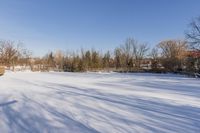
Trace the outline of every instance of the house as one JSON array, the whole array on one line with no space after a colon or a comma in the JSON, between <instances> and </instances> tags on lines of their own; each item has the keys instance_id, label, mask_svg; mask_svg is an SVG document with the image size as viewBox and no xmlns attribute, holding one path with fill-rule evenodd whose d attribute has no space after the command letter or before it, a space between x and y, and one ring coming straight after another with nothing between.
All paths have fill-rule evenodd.
<instances>
[{"instance_id":1,"label":"house","mask_svg":"<svg viewBox=\"0 0 200 133\"><path fill-rule=\"evenodd\" d=\"M151 59L147 58L145 59L143 59L140 64L140 67L145 70L150 70L151 69L151 65L152 65Z\"/></svg>"},{"instance_id":2,"label":"house","mask_svg":"<svg viewBox=\"0 0 200 133\"><path fill-rule=\"evenodd\" d=\"M188 51L187 55L190 57L197 58L199 59L200 57L200 51Z\"/></svg>"},{"instance_id":3,"label":"house","mask_svg":"<svg viewBox=\"0 0 200 133\"><path fill-rule=\"evenodd\" d=\"M188 51L187 56L187 60L191 63L193 64L195 69L198 70L200 69L200 51Z\"/></svg>"}]
</instances>

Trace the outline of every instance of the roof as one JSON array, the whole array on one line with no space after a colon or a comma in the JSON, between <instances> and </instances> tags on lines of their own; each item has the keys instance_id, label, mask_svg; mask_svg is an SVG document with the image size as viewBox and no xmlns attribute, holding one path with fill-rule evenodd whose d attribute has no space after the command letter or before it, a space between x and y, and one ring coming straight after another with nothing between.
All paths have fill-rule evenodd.
<instances>
[{"instance_id":1,"label":"roof","mask_svg":"<svg viewBox=\"0 0 200 133\"><path fill-rule=\"evenodd\" d=\"M200 59L200 51L188 51L188 55L196 58L199 57Z\"/></svg>"}]
</instances>

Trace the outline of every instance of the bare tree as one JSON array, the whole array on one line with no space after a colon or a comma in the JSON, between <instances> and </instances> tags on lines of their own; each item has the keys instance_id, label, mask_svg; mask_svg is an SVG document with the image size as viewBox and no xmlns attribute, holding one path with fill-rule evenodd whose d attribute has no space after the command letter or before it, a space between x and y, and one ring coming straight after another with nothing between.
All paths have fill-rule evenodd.
<instances>
[{"instance_id":1,"label":"bare tree","mask_svg":"<svg viewBox=\"0 0 200 133\"><path fill-rule=\"evenodd\" d=\"M63 70L64 60L64 53L62 51L58 50L59 51L56 51L54 56L56 65L58 70L60 71Z\"/></svg>"},{"instance_id":2,"label":"bare tree","mask_svg":"<svg viewBox=\"0 0 200 133\"><path fill-rule=\"evenodd\" d=\"M122 61L121 60L122 65L126 68L127 71L134 69L132 68L139 69L140 69L140 66L141 62L145 56L147 51L148 51L148 45L144 43L140 43L136 40L132 38L128 38L125 42L123 46L122 44L120 48L121 50L121 57ZM125 59L122 58L123 56Z\"/></svg>"},{"instance_id":3,"label":"bare tree","mask_svg":"<svg viewBox=\"0 0 200 133\"><path fill-rule=\"evenodd\" d=\"M124 66L127 70L125 71L127 71L131 68L133 67L132 56L132 51L133 53L132 48L133 44L137 43L136 42L134 39L130 38L126 39L125 43L122 45L120 47L122 53L122 57L126 58L124 59L122 59L123 68Z\"/></svg>"},{"instance_id":4,"label":"bare tree","mask_svg":"<svg viewBox=\"0 0 200 133\"><path fill-rule=\"evenodd\" d=\"M120 48L116 48L114 51L114 59L115 67L116 69L120 69L122 66L122 53Z\"/></svg>"},{"instance_id":5,"label":"bare tree","mask_svg":"<svg viewBox=\"0 0 200 133\"><path fill-rule=\"evenodd\" d=\"M155 71L157 71L159 63L159 57L158 48L157 47L152 49L150 54L151 60L151 69Z\"/></svg>"},{"instance_id":6,"label":"bare tree","mask_svg":"<svg viewBox=\"0 0 200 133\"><path fill-rule=\"evenodd\" d=\"M200 51L200 17L197 18L191 22L190 27L191 28L190 31L189 30L186 34L186 36L188 40L191 45L190 45L192 49Z\"/></svg>"},{"instance_id":7,"label":"bare tree","mask_svg":"<svg viewBox=\"0 0 200 133\"><path fill-rule=\"evenodd\" d=\"M0 41L0 54L2 59L4 63L4 64L10 68L12 65L13 67L13 71L14 69L15 64L18 59L20 55L20 50L19 52L20 46L18 43L16 46L15 46L13 41Z\"/></svg>"},{"instance_id":8,"label":"bare tree","mask_svg":"<svg viewBox=\"0 0 200 133\"><path fill-rule=\"evenodd\" d=\"M161 50L162 61L162 65L168 70L173 71L175 71L179 69L182 69L183 59L185 58L187 49L187 45L186 41L178 40L166 40L168 41L163 41L158 44L158 46Z\"/></svg>"},{"instance_id":9,"label":"bare tree","mask_svg":"<svg viewBox=\"0 0 200 133\"><path fill-rule=\"evenodd\" d=\"M98 69L99 69L101 64L100 63L100 57L99 53L95 50L92 50L91 56L92 58L92 68L93 70Z\"/></svg>"},{"instance_id":10,"label":"bare tree","mask_svg":"<svg viewBox=\"0 0 200 133\"><path fill-rule=\"evenodd\" d=\"M133 44L133 55L135 62L135 64L136 68L140 68L141 62L144 58L146 54L146 53L148 50L148 45L147 44L143 44L135 43L137 44Z\"/></svg>"},{"instance_id":11,"label":"bare tree","mask_svg":"<svg viewBox=\"0 0 200 133\"><path fill-rule=\"evenodd\" d=\"M1 65L5 65L5 53L6 49L5 51L6 47L6 46L3 41L0 41L0 56L1 62L0 60Z\"/></svg>"},{"instance_id":12,"label":"bare tree","mask_svg":"<svg viewBox=\"0 0 200 133\"><path fill-rule=\"evenodd\" d=\"M110 64L110 62L111 56L109 51L107 51L104 55L102 59L103 67L103 68L107 68L105 69L109 70Z\"/></svg>"},{"instance_id":13,"label":"bare tree","mask_svg":"<svg viewBox=\"0 0 200 133\"><path fill-rule=\"evenodd\" d=\"M92 66L92 58L91 53L88 49L85 53L85 57L84 55L85 59L85 62L86 70L90 70L90 69Z\"/></svg>"}]
</instances>

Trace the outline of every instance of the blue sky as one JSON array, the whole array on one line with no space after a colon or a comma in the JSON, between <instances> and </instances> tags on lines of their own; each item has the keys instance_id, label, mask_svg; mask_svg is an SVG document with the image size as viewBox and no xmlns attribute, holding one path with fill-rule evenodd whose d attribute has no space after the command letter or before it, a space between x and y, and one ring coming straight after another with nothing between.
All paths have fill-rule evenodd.
<instances>
[{"instance_id":1,"label":"blue sky","mask_svg":"<svg viewBox=\"0 0 200 133\"><path fill-rule=\"evenodd\" d=\"M147 42L152 46L156 45L159 41L167 39L179 39L184 38L184 31L187 29L188 25L192 19L200 15L200 0L0 0L0 39L7 39L15 41L22 41L27 48L32 50L35 55L42 55L49 51L59 49L64 50L76 50L82 48L94 48L102 51L112 49L124 42L127 37L133 37L142 42Z\"/></svg>"}]
</instances>

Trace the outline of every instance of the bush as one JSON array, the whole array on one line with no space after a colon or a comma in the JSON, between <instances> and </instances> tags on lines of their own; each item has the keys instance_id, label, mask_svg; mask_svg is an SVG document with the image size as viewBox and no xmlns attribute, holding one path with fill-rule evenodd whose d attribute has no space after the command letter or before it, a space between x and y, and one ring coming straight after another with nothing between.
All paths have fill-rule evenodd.
<instances>
[{"instance_id":1,"label":"bush","mask_svg":"<svg viewBox=\"0 0 200 133\"><path fill-rule=\"evenodd\" d=\"M149 70L149 72L156 73L164 73L171 72L169 70L162 68L155 68L157 69L153 69Z\"/></svg>"},{"instance_id":2,"label":"bush","mask_svg":"<svg viewBox=\"0 0 200 133\"><path fill-rule=\"evenodd\" d=\"M5 72L5 68L0 66L0 76L4 74Z\"/></svg>"}]
</instances>

